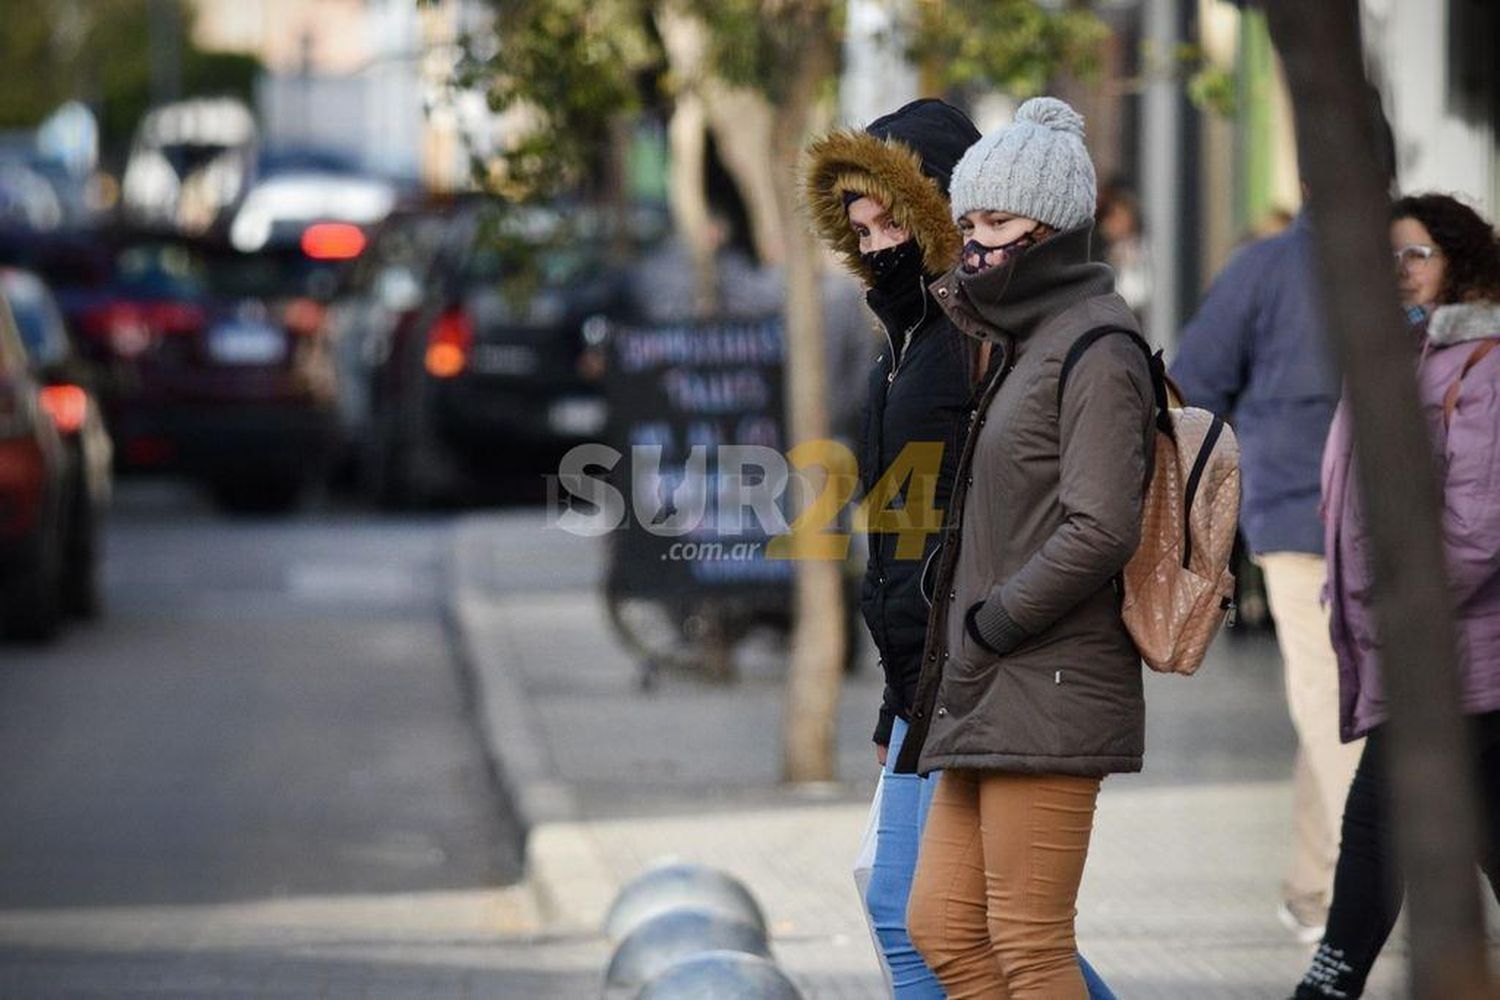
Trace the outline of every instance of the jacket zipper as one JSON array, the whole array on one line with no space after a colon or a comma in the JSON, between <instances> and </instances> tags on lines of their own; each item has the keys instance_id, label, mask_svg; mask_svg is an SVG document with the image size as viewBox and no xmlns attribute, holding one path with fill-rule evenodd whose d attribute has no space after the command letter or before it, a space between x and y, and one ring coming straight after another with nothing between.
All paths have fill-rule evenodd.
<instances>
[{"instance_id":1,"label":"jacket zipper","mask_svg":"<svg viewBox=\"0 0 1500 1000\"><path fill-rule=\"evenodd\" d=\"M898 353L889 327L882 323L882 328L888 343L891 359L891 370L887 373L878 422L875 428L876 440L875 454L878 463L884 457L884 423L890 388L906 355L910 351L912 335L926 322L929 306L928 297L923 289L923 310L921 316L902 332L902 350ZM879 567L880 601L882 628L884 624L885 594L884 563L878 536L870 547L871 557ZM918 282L920 287L925 279L919 275Z\"/></svg>"},{"instance_id":2,"label":"jacket zipper","mask_svg":"<svg viewBox=\"0 0 1500 1000\"><path fill-rule=\"evenodd\" d=\"M935 602L934 613L929 616L928 633L924 646L924 660L912 709L913 721L896 766L900 772L905 764L914 771L931 722L927 708L935 699L943 664L937 662L931 648L933 638L946 628L946 617L954 611L949 607L941 616L935 612L941 602ZM978 415L986 409L1013 368L1015 360L1010 344L1001 344L1002 357L992 382L981 387L973 416L970 420L960 461L955 471L954 492L950 502L952 507L950 525L954 533L952 540L957 544L960 534L962 515L968 499L967 478L971 469ZM943 555L938 566L938 578L946 577L945 585L951 589L953 564L956 560L956 547L951 553L945 544L937 550ZM936 628L939 617L943 619L943 629Z\"/></svg>"},{"instance_id":3,"label":"jacket zipper","mask_svg":"<svg viewBox=\"0 0 1500 1000\"><path fill-rule=\"evenodd\" d=\"M894 381L901 364L910 348L912 336L926 321L929 305L929 297L922 288L923 310L921 316L912 325L905 329L902 335L903 343L902 350L898 355L889 328L885 328L885 334L891 351L892 361L891 371L887 375L886 382L887 390ZM921 289L924 279L919 275L918 282Z\"/></svg>"}]
</instances>

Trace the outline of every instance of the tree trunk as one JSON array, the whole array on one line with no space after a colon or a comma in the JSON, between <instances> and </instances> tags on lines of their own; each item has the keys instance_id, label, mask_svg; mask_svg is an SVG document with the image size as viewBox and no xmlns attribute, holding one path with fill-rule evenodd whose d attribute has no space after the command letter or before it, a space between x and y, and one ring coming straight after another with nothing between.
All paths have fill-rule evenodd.
<instances>
[{"instance_id":1,"label":"tree trunk","mask_svg":"<svg viewBox=\"0 0 1500 1000\"><path fill-rule=\"evenodd\" d=\"M668 195L674 230L686 246L693 261L698 313L709 316L718 306L719 294L716 255L721 234L715 233L705 189L706 148L708 113L701 86L706 38L701 22L682 13L675 4L664 4L655 17L671 70L678 81L674 109L668 125L669 164Z\"/></svg>"},{"instance_id":2,"label":"tree trunk","mask_svg":"<svg viewBox=\"0 0 1500 1000\"><path fill-rule=\"evenodd\" d=\"M1463 1000L1491 996L1481 910L1476 892L1477 829L1473 762L1460 709L1452 608L1444 564L1432 445L1416 392L1413 345L1400 317L1388 251L1387 185L1377 152L1378 132L1362 62L1357 0L1265 0L1270 30L1283 59L1295 110L1300 164L1308 184L1328 327L1347 376L1347 392L1356 431L1360 485L1371 527L1382 663L1391 719L1391 770L1397 846L1407 878L1411 950L1411 995L1422 1000Z\"/></svg>"},{"instance_id":3,"label":"tree trunk","mask_svg":"<svg viewBox=\"0 0 1500 1000\"><path fill-rule=\"evenodd\" d=\"M785 217L778 202L775 177L776 164L766 152L773 148L776 112L764 96L747 88L731 88L714 83L705 87L707 114L720 156L746 203L751 227L751 236L759 260L764 264L783 264L786 253L787 223L795 224L795 217Z\"/></svg>"},{"instance_id":4,"label":"tree trunk","mask_svg":"<svg viewBox=\"0 0 1500 1000\"><path fill-rule=\"evenodd\" d=\"M784 102L776 108L774 139L776 203L785 240L786 306L786 379L791 443L819 440L829 437L828 378L818 271L819 258L812 235L802 219L796 166L817 106L818 88L835 66L831 40L821 37L803 49ZM795 563L794 621L784 716L784 775L791 782L830 781L836 777L836 714L841 688L845 646L841 563L829 560L802 558ZM810 476L815 491L827 488L827 476Z\"/></svg>"}]
</instances>

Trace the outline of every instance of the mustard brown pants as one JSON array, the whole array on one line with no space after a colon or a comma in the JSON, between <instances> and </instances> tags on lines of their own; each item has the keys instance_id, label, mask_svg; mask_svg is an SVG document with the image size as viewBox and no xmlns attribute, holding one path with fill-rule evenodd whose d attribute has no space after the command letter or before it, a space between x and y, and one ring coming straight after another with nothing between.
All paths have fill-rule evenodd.
<instances>
[{"instance_id":1,"label":"mustard brown pants","mask_svg":"<svg viewBox=\"0 0 1500 1000\"><path fill-rule=\"evenodd\" d=\"M908 911L909 934L951 1000L1086 1000L1088 994L1076 955L1074 925L1076 899L1088 850L1101 778L948 769L943 772L930 808Z\"/></svg>"}]
</instances>

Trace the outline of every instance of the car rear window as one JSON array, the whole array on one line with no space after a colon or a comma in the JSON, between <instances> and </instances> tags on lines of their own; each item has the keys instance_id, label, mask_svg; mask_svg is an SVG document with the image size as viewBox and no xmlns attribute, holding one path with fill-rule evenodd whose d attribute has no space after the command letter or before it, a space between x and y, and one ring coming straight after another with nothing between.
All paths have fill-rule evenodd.
<instances>
[{"instance_id":1,"label":"car rear window","mask_svg":"<svg viewBox=\"0 0 1500 1000\"><path fill-rule=\"evenodd\" d=\"M0 278L0 287L8 304L23 346L34 363L40 365L52 364L65 359L68 347L61 318L40 280L29 275L10 272Z\"/></svg>"},{"instance_id":2,"label":"car rear window","mask_svg":"<svg viewBox=\"0 0 1500 1000\"><path fill-rule=\"evenodd\" d=\"M127 247L116 254L114 282L116 290L123 296L142 299L193 300L205 297L209 291L205 264L201 256L188 247L175 244L142 244Z\"/></svg>"},{"instance_id":3,"label":"car rear window","mask_svg":"<svg viewBox=\"0 0 1500 1000\"><path fill-rule=\"evenodd\" d=\"M274 299L326 294L337 281L339 263L314 261L295 251L267 251L245 254L227 248L194 246L189 243L134 244L116 254L114 288L122 297L152 300L197 301L208 299L231 301L250 298Z\"/></svg>"}]
</instances>

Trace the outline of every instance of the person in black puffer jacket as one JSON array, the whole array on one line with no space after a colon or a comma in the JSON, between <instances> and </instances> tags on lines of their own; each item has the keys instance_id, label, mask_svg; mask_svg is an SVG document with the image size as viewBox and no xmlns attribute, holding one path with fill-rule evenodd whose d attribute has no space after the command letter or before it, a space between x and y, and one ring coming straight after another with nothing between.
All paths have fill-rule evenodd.
<instances>
[{"instance_id":1,"label":"person in black puffer jacket","mask_svg":"<svg viewBox=\"0 0 1500 1000\"><path fill-rule=\"evenodd\" d=\"M951 496L955 470L986 356L955 329L927 286L957 264L961 243L950 212L948 187L951 171L980 133L962 111L940 100L922 99L875 120L864 131L838 130L813 142L807 151L804 193L816 231L867 288L867 299L887 343L869 375L869 396L859 448L860 475L867 498L888 474L904 480L885 505L896 515L935 529L925 533L870 530L868 566L859 603L882 662L886 684L874 737L883 773L874 868L864 898L898 999L942 998L943 990L912 945L906 930L906 911L923 821L938 775L892 774L916 696L932 596L928 576L942 541L941 521Z\"/></svg>"},{"instance_id":2,"label":"person in black puffer jacket","mask_svg":"<svg viewBox=\"0 0 1500 1000\"><path fill-rule=\"evenodd\" d=\"M837 131L814 142L809 149L805 191L816 229L867 287L867 301L881 325L887 346L869 373L868 398L859 445L860 477L867 494L910 443L941 443L941 462L915 471L937 477L932 504L940 512L946 503L974 379L975 356L927 292L926 283L956 262L960 243L949 216L946 190L949 171L978 133L963 112L938 100L921 100L876 120L864 131ZM894 722L907 716L915 691L930 602L921 589L922 572L939 543L941 533L933 532L917 557L897 558L899 534L873 534L860 605L881 659L887 683L874 738L879 747L889 747ZM893 504L899 506L912 491L909 486Z\"/></svg>"}]
</instances>

